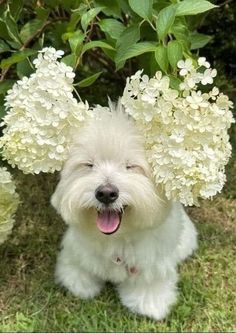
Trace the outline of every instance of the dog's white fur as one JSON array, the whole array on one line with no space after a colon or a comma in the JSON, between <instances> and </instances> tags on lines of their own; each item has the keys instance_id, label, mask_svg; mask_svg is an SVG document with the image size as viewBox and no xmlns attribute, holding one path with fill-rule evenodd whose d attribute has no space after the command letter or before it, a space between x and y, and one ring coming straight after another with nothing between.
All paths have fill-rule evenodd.
<instances>
[{"instance_id":1,"label":"dog's white fur","mask_svg":"<svg viewBox=\"0 0 236 333\"><path fill-rule=\"evenodd\" d=\"M177 276L176 265L190 255L197 246L196 230L180 203L168 202L161 190L155 187L143 147L143 139L129 118L120 111L114 111L102 114L100 120L90 120L75 137L74 144L71 150L71 154L62 171L60 181L52 198L52 203L69 226L62 243L62 249L59 255L56 270L56 277L59 282L66 287L75 295L84 299L91 298L99 294L106 280L113 282L117 287L122 303L132 311L158 320L163 318L168 314L170 306L176 301L177 289ZM110 205L112 209L124 210L122 221L119 230L111 235L105 235L96 227L96 215L103 205L95 197L95 188L108 183L115 185L119 190L119 198Z\"/></svg>"}]
</instances>

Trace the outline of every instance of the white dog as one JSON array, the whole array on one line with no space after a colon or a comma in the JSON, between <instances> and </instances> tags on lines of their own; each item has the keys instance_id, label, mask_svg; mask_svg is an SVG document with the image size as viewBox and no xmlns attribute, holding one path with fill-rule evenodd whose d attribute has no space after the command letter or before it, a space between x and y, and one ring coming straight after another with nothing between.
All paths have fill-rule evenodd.
<instances>
[{"instance_id":1,"label":"white dog","mask_svg":"<svg viewBox=\"0 0 236 333\"><path fill-rule=\"evenodd\" d=\"M190 255L197 246L196 230L180 204L168 201L162 192L154 184L143 146L143 139L130 119L123 112L113 110L102 115L100 120L92 120L88 122L76 137L70 156L63 169L60 181L52 198L52 203L69 226L62 243L62 249L59 255L56 270L56 277L59 282L71 291L74 295L84 299L91 298L98 295L106 281L110 281L116 285L122 303L134 312L151 317L157 320L162 319L168 314L170 306L176 301L177 290L177 275L176 268L177 264Z\"/></svg>"}]
</instances>

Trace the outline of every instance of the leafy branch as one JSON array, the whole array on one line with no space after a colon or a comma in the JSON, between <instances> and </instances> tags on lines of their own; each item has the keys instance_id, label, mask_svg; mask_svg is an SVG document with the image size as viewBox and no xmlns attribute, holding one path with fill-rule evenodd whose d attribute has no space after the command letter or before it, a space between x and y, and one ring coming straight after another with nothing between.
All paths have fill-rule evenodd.
<instances>
[{"instance_id":1,"label":"leafy branch","mask_svg":"<svg viewBox=\"0 0 236 333\"><path fill-rule=\"evenodd\" d=\"M16 79L15 74L19 77L31 74L30 59L38 50L47 45L64 50L66 54L62 60L68 65L73 67L78 76L88 75L88 82L94 83L94 79L100 76L94 76L94 70L101 72L105 69L118 79L124 79L127 74L131 74L136 68L143 68L146 73L152 75L155 71L160 70L169 75L175 75L178 60L184 58L195 58L194 52L208 43L211 37L200 33L192 29L186 18L207 12L217 6L206 0L183 0L179 1L153 0L125 0L121 1L117 0L110 1L98 0L65 1L53 0L53 7L50 2L34 0L25 3L18 0L9 4L5 0L0 0L2 7L0 14L0 55L2 59L0 65L2 71L0 80L1 84L7 78ZM86 78L82 77L82 81Z\"/></svg>"}]
</instances>

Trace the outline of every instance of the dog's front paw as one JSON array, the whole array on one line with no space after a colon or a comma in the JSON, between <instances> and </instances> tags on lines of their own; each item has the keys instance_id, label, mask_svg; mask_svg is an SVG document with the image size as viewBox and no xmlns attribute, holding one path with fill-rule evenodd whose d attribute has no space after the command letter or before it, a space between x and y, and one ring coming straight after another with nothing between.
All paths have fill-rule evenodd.
<instances>
[{"instance_id":1,"label":"dog's front paw","mask_svg":"<svg viewBox=\"0 0 236 333\"><path fill-rule=\"evenodd\" d=\"M58 265L56 269L56 273L55 274L57 283L58 282L68 289L73 295L81 298L82 299L88 299L97 296L100 292L103 286L103 282L99 279L82 270L77 267L66 265L68 266L62 266Z\"/></svg>"},{"instance_id":2,"label":"dog's front paw","mask_svg":"<svg viewBox=\"0 0 236 333\"><path fill-rule=\"evenodd\" d=\"M132 287L131 285L128 286L124 285L120 286L118 290L122 303L129 308L132 312L147 316L156 320L160 320L165 318L168 314L170 310L171 305L175 303L177 294L175 286L171 284L171 286L167 283L168 284L154 285L136 285Z\"/></svg>"}]
</instances>

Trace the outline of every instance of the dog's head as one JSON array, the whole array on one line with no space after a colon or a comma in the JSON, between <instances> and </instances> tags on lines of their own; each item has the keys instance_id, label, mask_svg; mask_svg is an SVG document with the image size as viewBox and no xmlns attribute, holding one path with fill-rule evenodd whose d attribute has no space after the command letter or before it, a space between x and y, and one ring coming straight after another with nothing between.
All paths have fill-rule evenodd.
<instances>
[{"instance_id":1,"label":"dog's head","mask_svg":"<svg viewBox=\"0 0 236 333\"><path fill-rule=\"evenodd\" d=\"M111 234L117 231L121 225L119 232L127 232L127 228L150 226L158 216L160 217L162 203L152 180L143 145L143 139L131 121L122 111L113 111L103 113L99 120L89 120L75 137L70 156L61 173L61 179L52 198L52 203L68 224L80 223L89 228L95 228L106 234Z\"/></svg>"}]
</instances>

